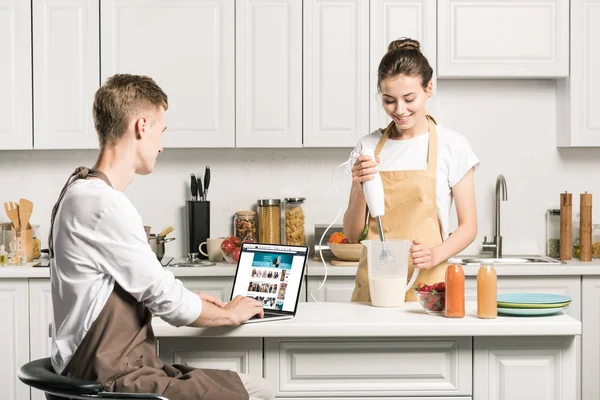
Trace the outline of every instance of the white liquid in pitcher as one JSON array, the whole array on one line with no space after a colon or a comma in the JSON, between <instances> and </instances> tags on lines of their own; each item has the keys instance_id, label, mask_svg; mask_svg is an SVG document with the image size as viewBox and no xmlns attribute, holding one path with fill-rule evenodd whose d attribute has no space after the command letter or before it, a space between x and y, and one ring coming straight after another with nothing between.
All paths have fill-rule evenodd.
<instances>
[{"instance_id":1,"label":"white liquid in pitcher","mask_svg":"<svg viewBox=\"0 0 600 400\"><path fill-rule=\"evenodd\" d=\"M390 277L386 278L372 278L370 282L370 290L372 305L378 307L398 307L404 305L405 295L406 280L401 278L394 278Z\"/></svg>"}]
</instances>

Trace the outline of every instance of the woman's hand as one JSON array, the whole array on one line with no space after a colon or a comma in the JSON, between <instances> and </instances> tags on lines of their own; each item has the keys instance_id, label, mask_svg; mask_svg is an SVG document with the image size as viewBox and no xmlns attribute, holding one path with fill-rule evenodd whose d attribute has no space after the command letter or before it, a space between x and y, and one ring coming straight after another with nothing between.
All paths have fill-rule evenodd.
<instances>
[{"instance_id":1,"label":"woman's hand","mask_svg":"<svg viewBox=\"0 0 600 400\"><path fill-rule=\"evenodd\" d=\"M434 255L432 250L426 244L422 244L420 241L415 239L411 247L410 251L413 262L414 268L428 269L433 267L437 265L434 259Z\"/></svg>"},{"instance_id":2,"label":"woman's hand","mask_svg":"<svg viewBox=\"0 0 600 400\"><path fill-rule=\"evenodd\" d=\"M376 168L379 164L379 158L374 161L368 156L359 156L356 161L352 169L352 175L354 183L362 183L369 180L374 179L374 175L378 172Z\"/></svg>"}]
</instances>

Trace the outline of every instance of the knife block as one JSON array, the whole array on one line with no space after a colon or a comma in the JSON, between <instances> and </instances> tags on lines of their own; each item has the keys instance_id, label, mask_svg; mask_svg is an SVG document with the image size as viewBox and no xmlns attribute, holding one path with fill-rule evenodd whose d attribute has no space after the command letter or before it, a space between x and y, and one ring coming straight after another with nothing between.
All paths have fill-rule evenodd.
<instances>
[{"instance_id":1,"label":"knife block","mask_svg":"<svg viewBox=\"0 0 600 400\"><path fill-rule=\"evenodd\" d=\"M207 259L208 257L199 252L199 245L210 237L210 201L192 201L188 200L187 203L188 231L189 232L188 253L199 253L198 257L201 259Z\"/></svg>"}]
</instances>

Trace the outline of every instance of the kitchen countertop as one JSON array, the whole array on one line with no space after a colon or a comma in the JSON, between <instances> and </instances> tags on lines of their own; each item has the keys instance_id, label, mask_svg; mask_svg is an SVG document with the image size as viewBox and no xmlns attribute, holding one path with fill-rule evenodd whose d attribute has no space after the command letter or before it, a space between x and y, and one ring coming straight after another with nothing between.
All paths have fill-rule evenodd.
<instances>
[{"instance_id":1,"label":"kitchen countertop","mask_svg":"<svg viewBox=\"0 0 600 400\"><path fill-rule=\"evenodd\" d=\"M590 262L583 262L576 260L571 260L559 265L544 265L540 264L524 265L496 265L497 276L554 276L593 275L600 275L600 259L594 259ZM213 277L234 276L236 265L224 263L218 263L214 266L206 267L165 267L177 277L197 277L208 276ZM0 267L0 279L23 278L49 278L49 267L33 267L33 263L28 263L23 267L6 266ZM327 272L328 276L355 276L357 266L333 266L328 264ZM321 262L310 259L308 263L305 274L310 277L323 277L325 273L325 268ZM476 265L463 266L466 276L476 276L478 269Z\"/></svg>"},{"instance_id":2,"label":"kitchen countertop","mask_svg":"<svg viewBox=\"0 0 600 400\"><path fill-rule=\"evenodd\" d=\"M467 303L465 318L446 318L442 316L426 314L418 303L406 303L402 308L377 308L364 303L334 302L324 303L300 302L295 319L246 324L236 327L219 327L209 328L173 327L158 318L153 319L152 326L157 337L345 337L416 337L475 336L542 336L581 335L581 322L565 313L531 318L502 316L489 320L476 318L476 306L474 302Z\"/></svg>"}]
</instances>

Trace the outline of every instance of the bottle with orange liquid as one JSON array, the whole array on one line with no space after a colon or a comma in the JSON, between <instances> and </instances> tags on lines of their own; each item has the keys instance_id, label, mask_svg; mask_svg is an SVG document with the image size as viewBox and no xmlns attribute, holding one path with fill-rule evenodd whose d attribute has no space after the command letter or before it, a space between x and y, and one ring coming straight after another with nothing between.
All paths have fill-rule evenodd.
<instances>
[{"instance_id":1,"label":"bottle with orange liquid","mask_svg":"<svg viewBox=\"0 0 600 400\"><path fill-rule=\"evenodd\" d=\"M449 264L446 271L445 280L446 295L445 308L445 316L451 318L461 318L465 316L465 280L464 271L461 265L453 260L449 260Z\"/></svg>"},{"instance_id":2,"label":"bottle with orange liquid","mask_svg":"<svg viewBox=\"0 0 600 400\"><path fill-rule=\"evenodd\" d=\"M484 262L480 266L477 276L477 318L492 319L497 317L497 275L493 263Z\"/></svg>"}]
</instances>

